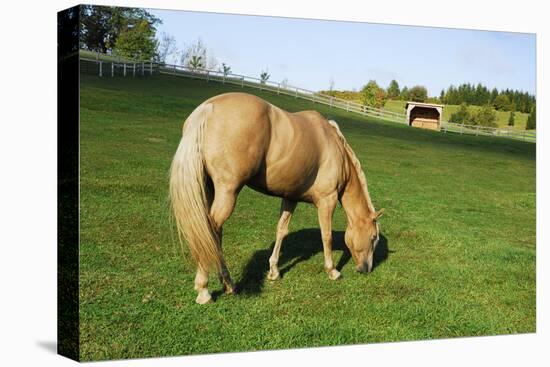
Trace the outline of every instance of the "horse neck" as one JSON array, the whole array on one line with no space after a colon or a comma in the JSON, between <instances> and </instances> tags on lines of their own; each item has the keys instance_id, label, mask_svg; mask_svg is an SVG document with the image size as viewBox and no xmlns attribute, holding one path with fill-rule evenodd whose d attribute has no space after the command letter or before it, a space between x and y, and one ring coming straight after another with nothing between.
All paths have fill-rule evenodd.
<instances>
[{"instance_id":1,"label":"horse neck","mask_svg":"<svg viewBox=\"0 0 550 367\"><path fill-rule=\"evenodd\" d=\"M349 172L347 182L341 196L341 203L348 219L348 224L352 226L356 223L372 216L374 208L372 206L366 187L364 188L358 176L358 174L352 162L349 162Z\"/></svg>"}]
</instances>

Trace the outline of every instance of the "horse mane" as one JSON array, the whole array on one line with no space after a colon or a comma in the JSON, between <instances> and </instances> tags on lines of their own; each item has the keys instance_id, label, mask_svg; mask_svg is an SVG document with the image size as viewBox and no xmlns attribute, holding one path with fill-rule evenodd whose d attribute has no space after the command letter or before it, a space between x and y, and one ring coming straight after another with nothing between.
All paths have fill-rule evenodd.
<instances>
[{"instance_id":1,"label":"horse mane","mask_svg":"<svg viewBox=\"0 0 550 367\"><path fill-rule=\"evenodd\" d=\"M341 132L337 123L333 120L328 120L329 124L334 128L346 152L352 164L365 196L369 210L373 213L376 213L370 197L368 190L366 178L364 173L361 167L361 164L351 147L348 143L344 136Z\"/></svg>"}]
</instances>

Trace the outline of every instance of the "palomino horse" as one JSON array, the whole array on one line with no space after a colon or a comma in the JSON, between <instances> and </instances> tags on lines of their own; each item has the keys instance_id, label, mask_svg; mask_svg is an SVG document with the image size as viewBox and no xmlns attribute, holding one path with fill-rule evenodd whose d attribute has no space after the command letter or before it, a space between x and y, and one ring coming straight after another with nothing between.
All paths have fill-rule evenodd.
<instances>
[{"instance_id":1,"label":"palomino horse","mask_svg":"<svg viewBox=\"0 0 550 367\"><path fill-rule=\"evenodd\" d=\"M334 121L329 121L316 111L287 112L255 96L243 93L227 93L210 98L195 109L184 123L182 138L171 165L170 182L171 203L180 236L184 237L197 264L195 289L198 293L196 302L203 305L212 299L207 287L209 270L217 270L226 293L234 293L234 287L222 253L222 227L233 211L238 194L244 185L266 194L283 198L273 252L270 258L268 280L279 279L278 260L282 242L288 231L289 222L298 201L312 203L317 207L324 252L324 265L330 279L335 280L341 277L333 262L331 220L338 201L342 204L347 217L345 240L359 272L371 272L374 250L379 238L379 227L377 220L383 211L376 212L369 196L366 180L358 160Z\"/></svg>"}]
</instances>

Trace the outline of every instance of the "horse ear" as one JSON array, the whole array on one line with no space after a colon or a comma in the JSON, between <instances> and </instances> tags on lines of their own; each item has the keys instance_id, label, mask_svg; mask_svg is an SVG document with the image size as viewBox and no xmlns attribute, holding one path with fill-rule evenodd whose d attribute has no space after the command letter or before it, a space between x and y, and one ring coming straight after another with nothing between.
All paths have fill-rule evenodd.
<instances>
[{"instance_id":1,"label":"horse ear","mask_svg":"<svg viewBox=\"0 0 550 367\"><path fill-rule=\"evenodd\" d=\"M380 210L376 212L374 216L374 220L378 220L384 213L385 209L383 208L380 209Z\"/></svg>"}]
</instances>

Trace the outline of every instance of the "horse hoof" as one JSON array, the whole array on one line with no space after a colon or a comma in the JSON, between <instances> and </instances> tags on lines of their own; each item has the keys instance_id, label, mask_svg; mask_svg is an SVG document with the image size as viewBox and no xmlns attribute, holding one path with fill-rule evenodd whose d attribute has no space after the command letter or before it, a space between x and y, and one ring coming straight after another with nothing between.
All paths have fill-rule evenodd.
<instances>
[{"instance_id":1,"label":"horse hoof","mask_svg":"<svg viewBox=\"0 0 550 367\"><path fill-rule=\"evenodd\" d=\"M228 295L231 295L236 293L236 287L234 286L225 286L224 289L224 293Z\"/></svg>"},{"instance_id":2,"label":"horse hoof","mask_svg":"<svg viewBox=\"0 0 550 367\"><path fill-rule=\"evenodd\" d=\"M211 295L207 292L203 293L199 293L199 294L196 299L196 303L201 305L203 304L212 303L213 301Z\"/></svg>"},{"instance_id":3,"label":"horse hoof","mask_svg":"<svg viewBox=\"0 0 550 367\"><path fill-rule=\"evenodd\" d=\"M274 281L280 279L280 275L279 271L275 271L271 270L270 271L267 277L268 279L269 280Z\"/></svg>"},{"instance_id":4,"label":"horse hoof","mask_svg":"<svg viewBox=\"0 0 550 367\"><path fill-rule=\"evenodd\" d=\"M332 269L329 273L329 279L333 280L337 280L341 277L341 273L337 270L336 269Z\"/></svg>"}]
</instances>

